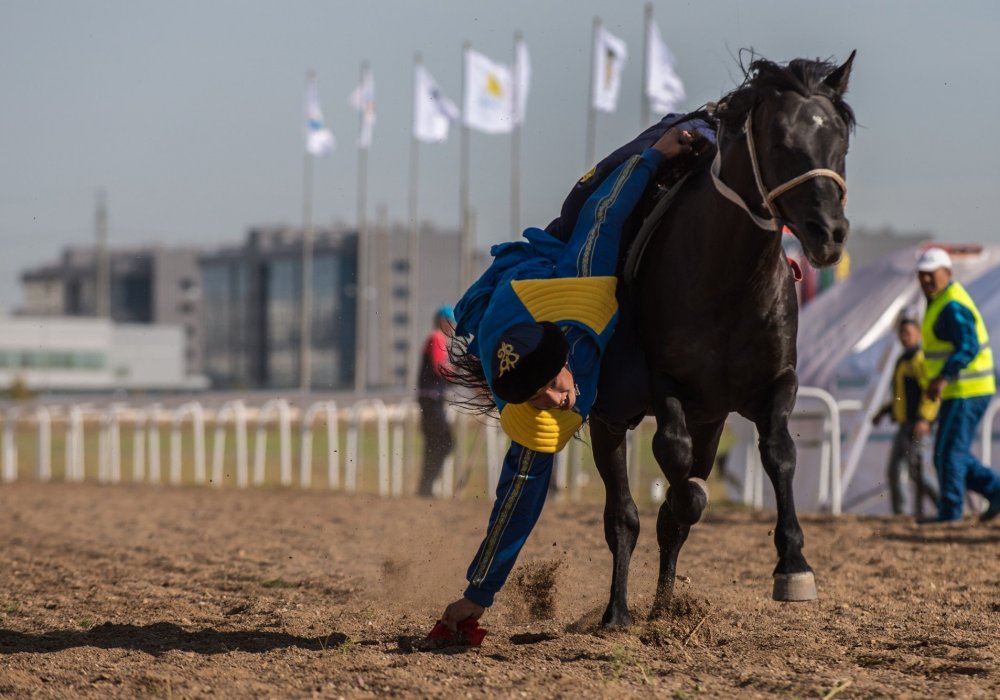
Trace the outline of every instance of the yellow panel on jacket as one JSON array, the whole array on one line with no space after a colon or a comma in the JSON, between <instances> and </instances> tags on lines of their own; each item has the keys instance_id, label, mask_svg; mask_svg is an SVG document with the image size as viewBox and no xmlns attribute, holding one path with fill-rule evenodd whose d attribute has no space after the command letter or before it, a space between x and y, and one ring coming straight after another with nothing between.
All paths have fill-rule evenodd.
<instances>
[{"instance_id":1,"label":"yellow panel on jacket","mask_svg":"<svg viewBox=\"0 0 1000 700\"><path fill-rule=\"evenodd\" d=\"M530 280L516 280L510 283L518 297L536 321L575 321L583 323L600 335L614 316L618 308L615 293L617 278L612 276L596 276Z\"/></svg>"},{"instance_id":2,"label":"yellow panel on jacket","mask_svg":"<svg viewBox=\"0 0 1000 700\"><path fill-rule=\"evenodd\" d=\"M502 411L500 418L501 427L512 440L528 449L541 453L552 454L561 450L582 424L582 417L573 411L557 410L540 410L527 403L520 404L507 404Z\"/></svg>"}]
</instances>

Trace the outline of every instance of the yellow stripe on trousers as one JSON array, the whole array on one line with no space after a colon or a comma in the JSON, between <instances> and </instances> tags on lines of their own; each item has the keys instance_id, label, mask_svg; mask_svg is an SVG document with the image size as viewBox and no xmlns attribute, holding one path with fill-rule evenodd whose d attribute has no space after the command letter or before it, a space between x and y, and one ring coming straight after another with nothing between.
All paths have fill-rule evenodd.
<instances>
[{"instance_id":1,"label":"yellow stripe on trousers","mask_svg":"<svg viewBox=\"0 0 1000 700\"><path fill-rule=\"evenodd\" d=\"M474 587L479 587L487 575L497 550L502 534L506 530L515 507L523 491L535 454L533 450L523 449L519 462L517 472L505 497L492 528L488 534L484 545L479 564L469 583Z\"/></svg>"}]
</instances>

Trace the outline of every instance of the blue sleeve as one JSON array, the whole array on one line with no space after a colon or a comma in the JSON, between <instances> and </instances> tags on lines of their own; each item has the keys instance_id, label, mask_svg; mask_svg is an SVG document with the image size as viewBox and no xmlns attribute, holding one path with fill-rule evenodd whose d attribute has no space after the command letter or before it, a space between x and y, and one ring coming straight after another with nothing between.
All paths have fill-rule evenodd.
<instances>
[{"instance_id":1,"label":"blue sleeve","mask_svg":"<svg viewBox=\"0 0 1000 700\"><path fill-rule=\"evenodd\" d=\"M618 167L590 196L581 211L565 251L556 265L556 277L608 276L615 274L622 229L626 220L639 201L649 181L666 158L660 152L650 148L645 150L640 156L634 156Z\"/></svg>"},{"instance_id":2,"label":"blue sleeve","mask_svg":"<svg viewBox=\"0 0 1000 700\"><path fill-rule=\"evenodd\" d=\"M468 586L464 594L467 599L490 608L496 594L505 583L527 538L538 519L546 499L555 455L535 452L513 442L504 460L486 535L467 573Z\"/></svg>"},{"instance_id":3,"label":"blue sleeve","mask_svg":"<svg viewBox=\"0 0 1000 700\"><path fill-rule=\"evenodd\" d=\"M945 362L939 375L951 381L955 380L961 370L968 366L978 353L980 348L977 335L974 315L970 309L955 301L950 301L941 311L934 325L933 331L937 337L952 344L955 349Z\"/></svg>"}]
</instances>

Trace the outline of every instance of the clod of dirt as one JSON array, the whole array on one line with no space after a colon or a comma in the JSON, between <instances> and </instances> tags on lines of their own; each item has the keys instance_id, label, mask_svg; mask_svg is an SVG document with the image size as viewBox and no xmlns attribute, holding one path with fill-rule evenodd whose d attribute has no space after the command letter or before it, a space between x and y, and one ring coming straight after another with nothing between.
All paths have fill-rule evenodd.
<instances>
[{"instance_id":1,"label":"clod of dirt","mask_svg":"<svg viewBox=\"0 0 1000 700\"><path fill-rule=\"evenodd\" d=\"M694 640L697 633L711 637L711 631L709 624L710 605L707 599L697 598L689 594L675 592L670 602L645 624L639 633L640 641L649 646L668 646L672 644L686 645Z\"/></svg>"},{"instance_id":2,"label":"clod of dirt","mask_svg":"<svg viewBox=\"0 0 1000 700\"><path fill-rule=\"evenodd\" d=\"M561 559L529 562L518 568L511 581L512 589L515 593L511 598L521 601L530 620L535 621L551 619L555 614L555 608L557 588L556 584L558 573L563 563Z\"/></svg>"}]
</instances>

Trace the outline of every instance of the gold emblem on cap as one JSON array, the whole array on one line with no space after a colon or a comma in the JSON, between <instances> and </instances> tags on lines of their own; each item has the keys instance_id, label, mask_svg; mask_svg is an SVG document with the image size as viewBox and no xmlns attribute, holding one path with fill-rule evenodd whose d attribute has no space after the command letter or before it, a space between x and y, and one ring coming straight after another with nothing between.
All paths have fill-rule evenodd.
<instances>
[{"instance_id":1,"label":"gold emblem on cap","mask_svg":"<svg viewBox=\"0 0 1000 700\"><path fill-rule=\"evenodd\" d=\"M506 372L515 368L517 363L520 359L519 353L514 352L513 346L503 341L498 349L497 356L500 362L499 367L499 376L503 376Z\"/></svg>"}]
</instances>

